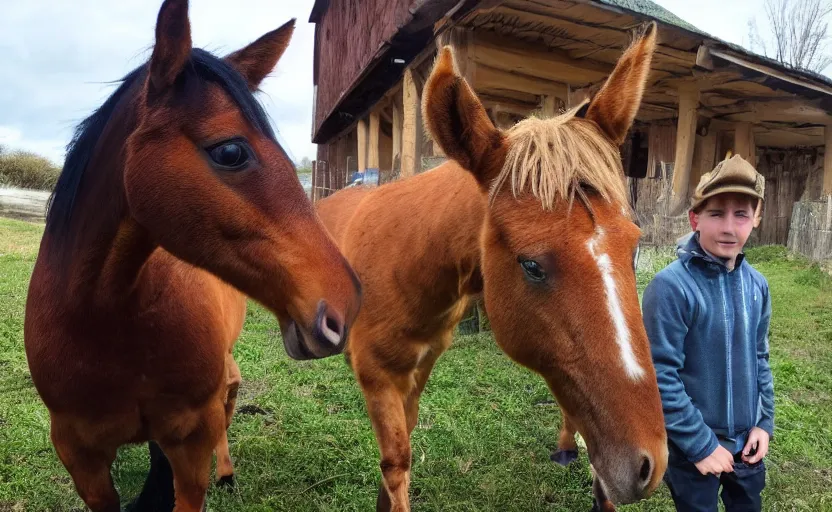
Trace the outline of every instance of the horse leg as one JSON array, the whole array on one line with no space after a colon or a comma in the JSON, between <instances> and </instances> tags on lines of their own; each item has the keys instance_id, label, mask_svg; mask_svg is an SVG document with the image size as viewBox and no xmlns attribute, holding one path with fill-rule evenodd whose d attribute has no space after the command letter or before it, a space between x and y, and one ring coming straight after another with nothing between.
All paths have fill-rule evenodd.
<instances>
[{"instance_id":1,"label":"horse leg","mask_svg":"<svg viewBox=\"0 0 832 512\"><path fill-rule=\"evenodd\" d=\"M217 485L233 489L234 485L234 469L228 444L227 431L231 424L235 409L238 392L241 382L241 376L239 368L229 351L226 360L227 388L228 388L225 406L225 429L222 434L220 441L216 448L217 463L216 470Z\"/></svg>"},{"instance_id":2,"label":"horse leg","mask_svg":"<svg viewBox=\"0 0 832 512\"><path fill-rule=\"evenodd\" d=\"M150 469L140 494L126 508L126 512L169 512L173 509L174 501L173 473L169 462L159 446L156 442L150 440L148 444L150 459Z\"/></svg>"},{"instance_id":3,"label":"horse leg","mask_svg":"<svg viewBox=\"0 0 832 512\"><path fill-rule=\"evenodd\" d=\"M406 418L408 438L408 451L410 447L409 439L418 422L419 400L428 379L437 360L450 344L452 332L442 337L440 343L433 347L421 360L418 366L412 375L414 384L405 401L404 408ZM383 483L380 487L377 502L377 511L388 511L393 509L391 496L388 491L388 486ZM409 465L408 467L407 482L409 487Z\"/></svg>"},{"instance_id":4,"label":"horse leg","mask_svg":"<svg viewBox=\"0 0 832 512\"><path fill-rule=\"evenodd\" d=\"M432 346L429 352L423 356L414 374L415 385L408 396L405 406L408 426L408 433L411 434L418 422L419 400L437 360L447 349L450 345L452 340L452 330L441 337L438 343Z\"/></svg>"},{"instance_id":5,"label":"horse leg","mask_svg":"<svg viewBox=\"0 0 832 512\"><path fill-rule=\"evenodd\" d=\"M563 423L559 434L558 449L550 456L551 460L561 465L566 466L578 458L578 449L575 436L576 430L573 423L565 412L562 411Z\"/></svg>"},{"instance_id":6,"label":"horse leg","mask_svg":"<svg viewBox=\"0 0 832 512\"><path fill-rule=\"evenodd\" d=\"M213 452L222 436L225 418L223 401L217 400L214 404L210 404L203 410L198 427L182 439L174 441L166 439L159 442L172 467L175 497L173 512L202 512L206 494L210 483L210 472Z\"/></svg>"},{"instance_id":7,"label":"horse leg","mask_svg":"<svg viewBox=\"0 0 832 512\"><path fill-rule=\"evenodd\" d=\"M366 361L358 357L353 360L355 372L365 398L367 408L379 448L381 458L380 465L383 483L377 502L377 511L409 512L410 508L408 494L411 459L411 450L404 402L413 384L412 370L404 374L393 374L386 371L377 360Z\"/></svg>"},{"instance_id":8,"label":"horse leg","mask_svg":"<svg viewBox=\"0 0 832 512\"><path fill-rule=\"evenodd\" d=\"M116 455L116 447L91 447L78 436L71 424L62 422L52 417L51 438L60 459L72 478L79 495L92 512L120 512L120 503L119 496L114 486L110 470Z\"/></svg>"}]
</instances>

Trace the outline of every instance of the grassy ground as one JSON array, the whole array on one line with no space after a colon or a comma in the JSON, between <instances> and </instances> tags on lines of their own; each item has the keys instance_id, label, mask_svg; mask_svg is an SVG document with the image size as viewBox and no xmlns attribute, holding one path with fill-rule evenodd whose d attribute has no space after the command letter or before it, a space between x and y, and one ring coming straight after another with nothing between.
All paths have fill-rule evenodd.
<instances>
[{"instance_id":1,"label":"grassy ground","mask_svg":"<svg viewBox=\"0 0 832 512\"><path fill-rule=\"evenodd\" d=\"M589 510L590 480L585 453L574 467L560 468L547 460L557 438L560 417L555 408L545 404L550 395L540 379L509 361L495 346L489 334L460 337L440 362L423 397L419 426L414 433L412 499L416 511L558 511ZM342 357L312 362L294 362L285 356L273 318L260 307L252 306L236 354L245 381L230 436L239 485L235 494L213 489L209 496L209 511L372 511L379 478L377 451L362 398ZM769 279L773 295L772 360L776 388L777 428L770 458L765 510L832 510L832 286L822 272L800 260L788 259L782 248L764 248L752 251L748 257ZM24 356L22 328L26 289L42 227L0 219L0 511L64 511L84 509L48 440L48 416L32 386ZM123 448L112 473L124 500L137 494L147 469L146 447ZM672 510L666 488L662 487L649 501L621 509L627 511ZM641 287L668 258L654 254L639 282Z\"/></svg>"}]
</instances>

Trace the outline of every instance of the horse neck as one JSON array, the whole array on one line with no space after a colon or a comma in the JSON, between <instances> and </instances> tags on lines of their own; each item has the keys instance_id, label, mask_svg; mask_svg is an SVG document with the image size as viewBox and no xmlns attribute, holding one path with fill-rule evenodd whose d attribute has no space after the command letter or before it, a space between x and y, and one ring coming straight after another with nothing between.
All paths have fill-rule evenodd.
<instances>
[{"instance_id":1,"label":"horse neck","mask_svg":"<svg viewBox=\"0 0 832 512\"><path fill-rule=\"evenodd\" d=\"M123 183L127 138L137 125L135 109L132 103L117 115L119 120L110 122L97 143L95 152L84 173L82 184L77 193L67 235L51 249L63 269L62 275L68 278L63 287L71 301L80 297L93 299L100 304L117 305L120 301L114 299L128 297L137 280L141 268L155 247L146 231L131 219Z\"/></svg>"},{"instance_id":2,"label":"horse neck","mask_svg":"<svg viewBox=\"0 0 832 512\"><path fill-rule=\"evenodd\" d=\"M487 211L487 198L471 174L452 161L413 180L414 188L424 201L419 210L421 214L413 227L430 236L424 237L424 257L418 264L432 267L432 271L449 278L446 283L451 294L455 296L479 292L481 288L480 261L480 235ZM416 183L420 177L422 182ZM408 216L412 213L402 213Z\"/></svg>"}]
</instances>

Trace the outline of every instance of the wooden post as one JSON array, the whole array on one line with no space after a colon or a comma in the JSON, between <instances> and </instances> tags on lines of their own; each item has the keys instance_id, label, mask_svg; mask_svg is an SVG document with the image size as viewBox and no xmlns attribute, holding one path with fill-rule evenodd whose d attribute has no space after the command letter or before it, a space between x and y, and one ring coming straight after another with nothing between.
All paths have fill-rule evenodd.
<instances>
[{"instance_id":1,"label":"wooden post","mask_svg":"<svg viewBox=\"0 0 832 512\"><path fill-rule=\"evenodd\" d=\"M402 139L401 177L411 176L421 170L421 147L422 129L420 89L410 68L405 70L403 81L403 120Z\"/></svg>"},{"instance_id":2,"label":"wooden post","mask_svg":"<svg viewBox=\"0 0 832 512\"><path fill-rule=\"evenodd\" d=\"M357 156L358 164L358 172L363 172L367 167L367 159L368 125L367 121L364 119L358 120L357 131L357 138L358 152Z\"/></svg>"},{"instance_id":3,"label":"wooden post","mask_svg":"<svg viewBox=\"0 0 832 512\"><path fill-rule=\"evenodd\" d=\"M380 133L380 117L378 112L373 112L370 114L369 125L369 144L367 160L367 168L378 170L380 161L379 141Z\"/></svg>"},{"instance_id":4,"label":"wooden post","mask_svg":"<svg viewBox=\"0 0 832 512\"><path fill-rule=\"evenodd\" d=\"M709 130L708 134L698 139L698 143L695 146L694 157L688 193L692 194L701 179L702 175L712 170L716 164L715 160L716 158L717 134L716 130Z\"/></svg>"},{"instance_id":5,"label":"wooden post","mask_svg":"<svg viewBox=\"0 0 832 512\"><path fill-rule=\"evenodd\" d=\"M753 125L749 122L740 122L735 124L734 145L734 153L739 155L746 160L753 166L756 167L756 150L753 132Z\"/></svg>"},{"instance_id":6,"label":"wooden post","mask_svg":"<svg viewBox=\"0 0 832 512\"><path fill-rule=\"evenodd\" d=\"M551 118L556 116L557 104L557 98L552 95L544 95L542 98L542 104L541 113L544 118Z\"/></svg>"},{"instance_id":7,"label":"wooden post","mask_svg":"<svg viewBox=\"0 0 832 512\"><path fill-rule=\"evenodd\" d=\"M311 190L310 199L313 204L316 200L317 184L317 159L312 162L312 169Z\"/></svg>"},{"instance_id":8,"label":"wooden post","mask_svg":"<svg viewBox=\"0 0 832 512\"><path fill-rule=\"evenodd\" d=\"M697 111L699 100L699 90L695 84L686 84L679 88L679 115L677 127L677 135L674 162L671 200L668 206L668 215L677 215L683 213L688 199L688 191L696 137Z\"/></svg>"},{"instance_id":9,"label":"wooden post","mask_svg":"<svg viewBox=\"0 0 832 512\"><path fill-rule=\"evenodd\" d=\"M832 196L832 125L828 125L824 127L825 144L823 184L823 196Z\"/></svg>"},{"instance_id":10,"label":"wooden post","mask_svg":"<svg viewBox=\"0 0 832 512\"><path fill-rule=\"evenodd\" d=\"M392 171L396 171L396 162L398 156L399 166L399 170L401 166L402 138L402 119L401 110L398 105L394 103L392 115L392 140L393 138L392 147Z\"/></svg>"}]
</instances>

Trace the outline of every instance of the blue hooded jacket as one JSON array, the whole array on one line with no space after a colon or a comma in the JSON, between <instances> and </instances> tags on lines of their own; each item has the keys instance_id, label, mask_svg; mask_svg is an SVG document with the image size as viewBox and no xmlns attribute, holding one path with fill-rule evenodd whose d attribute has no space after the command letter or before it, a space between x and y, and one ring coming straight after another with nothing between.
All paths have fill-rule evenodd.
<instances>
[{"instance_id":1,"label":"blue hooded jacket","mask_svg":"<svg viewBox=\"0 0 832 512\"><path fill-rule=\"evenodd\" d=\"M678 259L657 274L644 292L642 308L662 401L668 438L694 463L707 457L721 444L735 454L743 449L750 429L757 426L773 436L774 395L769 360L768 330L771 313L769 290L766 279L739 255L733 271L703 251L694 233L680 240L677 250Z\"/></svg>"}]
</instances>

